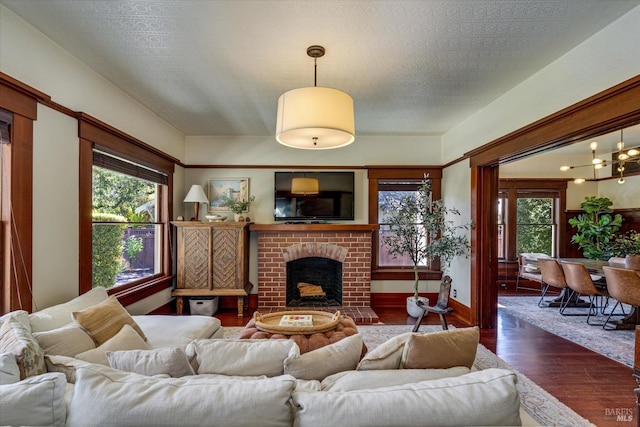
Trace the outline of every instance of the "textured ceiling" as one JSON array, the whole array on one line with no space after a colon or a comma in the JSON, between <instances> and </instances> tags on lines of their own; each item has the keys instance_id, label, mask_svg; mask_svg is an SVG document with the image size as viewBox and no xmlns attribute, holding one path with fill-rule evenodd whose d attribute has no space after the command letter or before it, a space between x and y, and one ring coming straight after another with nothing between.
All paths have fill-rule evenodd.
<instances>
[{"instance_id":1,"label":"textured ceiling","mask_svg":"<svg viewBox=\"0 0 640 427\"><path fill-rule=\"evenodd\" d=\"M314 43L325 46L327 53L318 60L318 86L334 87L350 93L356 105L356 135L440 135L638 5L637 0L489 0L359 1L269 0L247 1L120 1L0 0L3 4L186 135L270 135L274 134L277 99L282 93L293 88L313 85L313 60L306 55L306 48Z\"/></svg>"}]
</instances>

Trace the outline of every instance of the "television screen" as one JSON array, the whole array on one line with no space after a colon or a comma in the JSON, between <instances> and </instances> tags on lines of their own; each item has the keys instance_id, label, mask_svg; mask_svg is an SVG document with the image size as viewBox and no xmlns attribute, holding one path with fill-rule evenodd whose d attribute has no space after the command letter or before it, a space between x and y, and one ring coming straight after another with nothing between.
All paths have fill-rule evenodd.
<instances>
[{"instance_id":1,"label":"television screen","mask_svg":"<svg viewBox=\"0 0 640 427\"><path fill-rule=\"evenodd\" d=\"M274 220L279 221L305 222L336 220L354 220L354 172L275 172Z\"/></svg>"}]
</instances>

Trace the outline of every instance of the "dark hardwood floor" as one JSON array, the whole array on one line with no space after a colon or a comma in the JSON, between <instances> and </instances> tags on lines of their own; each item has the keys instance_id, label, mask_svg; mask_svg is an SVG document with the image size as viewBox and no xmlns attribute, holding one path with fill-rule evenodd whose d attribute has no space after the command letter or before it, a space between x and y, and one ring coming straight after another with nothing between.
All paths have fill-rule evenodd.
<instances>
[{"instance_id":1,"label":"dark hardwood floor","mask_svg":"<svg viewBox=\"0 0 640 427\"><path fill-rule=\"evenodd\" d=\"M599 427L607 427L620 426L631 427L636 425L635 401L634 390L636 383L632 376L632 369L512 316L499 311L499 320L497 329L485 329L481 331L481 343L523 374L529 378L576 412ZM383 324L414 324L415 320L407 315L404 308L379 308L373 307ZM221 320L223 326L244 326L250 318L251 311L243 318L239 318L234 310L222 310L214 315ZM429 315L422 324L439 324L437 316ZM616 421L616 414L631 415L634 420ZM467 326L454 318L449 323L457 327Z\"/></svg>"}]
</instances>

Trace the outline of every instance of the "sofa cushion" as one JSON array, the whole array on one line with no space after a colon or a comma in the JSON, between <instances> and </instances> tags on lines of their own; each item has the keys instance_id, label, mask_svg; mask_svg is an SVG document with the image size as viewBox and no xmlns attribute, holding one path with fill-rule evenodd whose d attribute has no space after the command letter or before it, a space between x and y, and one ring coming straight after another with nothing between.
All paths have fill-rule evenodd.
<instances>
[{"instance_id":1,"label":"sofa cushion","mask_svg":"<svg viewBox=\"0 0 640 427\"><path fill-rule=\"evenodd\" d=\"M400 365L405 342L413 334L409 332L395 336L386 341L367 353L357 366L357 370L398 369Z\"/></svg>"},{"instance_id":2,"label":"sofa cushion","mask_svg":"<svg viewBox=\"0 0 640 427\"><path fill-rule=\"evenodd\" d=\"M29 320L32 332L40 332L58 328L73 322L71 315L72 312L81 310L97 304L107 299L108 296L105 288L98 287L91 290L65 303L52 306L36 312L29 315Z\"/></svg>"},{"instance_id":3,"label":"sofa cushion","mask_svg":"<svg viewBox=\"0 0 640 427\"><path fill-rule=\"evenodd\" d=\"M134 320L140 327L147 338L147 341L152 348L171 347L181 347L184 349L189 343L195 339L205 339L210 338L222 331L220 319L208 316L181 316L179 317L167 315L142 315L140 316L132 316Z\"/></svg>"},{"instance_id":4,"label":"sofa cushion","mask_svg":"<svg viewBox=\"0 0 640 427\"><path fill-rule=\"evenodd\" d=\"M270 377L282 375L284 370L284 360L288 357L294 357L299 355L299 349L296 343L291 340L213 340L195 340L187 346L187 357L195 356L198 366L198 373L207 373L233 375L266 375Z\"/></svg>"},{"instance_id":5,"label":"sofa cushion","mask_svg":"<svg viewBox=\"0 0 640 427\"><path fill-rule=\"evenodd\" d=\"M509 425L521 425L519 413L520 401L516 386L516 373L501 369L488 369L455 377L424 381L398 386L355 391L340 392L320 391L322 392L294 391L291 399L298 410L294 412L294 426L343 425L368 427L373 426L401 427L414 426L447 426L480 425L494 426Z\"/></svg>"},{"instance_id":6,"label":"sofa cushion","mask_svg":"<svg viewBox=\"0 0 640 427\"><path fill-rule=\"evenodd\" d=\"M96 365L89 365L78 369L76 383L68 418L68 426L134 425L139 427L150 426L180 426L184 425L197 426L292 426L292 417L289 401L295 382L291 376L245 381L224 380L195 376L188 376L180 378L157 378L128 373Z\"/></svg>"},{"instance_id":7,"label":"sofa cushion","mask_svg":"<svg viewBox=\"0 0 640 427\"><path fill-rule=\"evenodd\" d=\"M166 374L174 378L195 374L184 351L179 348L167 348L144 350L114 351L106 351L106 357L109 363L112 368L148 376L152 376L162 374Z\"/></svg>"},{"instance_id":8,"label":"sofa cushion","mask_svg":"<svg viewBox=\"0 0 640 427\"><path fill-rule=\"evenodd\" d=\"M74 311L72 314L74 322L90 335L98 346L102 344L114 336L121 330L124 325L129 325L146 341L146 337L140 328L123 306L118 301L113 295L106 300L96 305L92 306L80 311Z\"/></svg>"},{"instance_id":9,"label":"sofa cushion","mask_svg":"<svg viewBox=\"0 0 640 427\"><path fill-rule=\"evenodd\" d=\"M47 373L32 377L16 383L0 386L0 422L4 425L35 426L61 426L65 425L67 410L65 399L66 381L64 375L59 373Z\"/></svg>"},{"instance_id":10,"label":"sofa cushion","mask_svg":"<svg viewBox=\"0 0 640 427\"><path fill-rule=\"evenodd\" d=\"M13 353L2 353L0 356L0 385L12 384L20 381L20 370L15 357Z\"/></svg>"},{"instance_id":11,"label":"sofa cushion","mask_svg":"<svg viewBox=\"0 0 640 427\"><path fill-rule=\"evenodd\" d=\"M356 371L351 371L343 372L329 376L322 381L321 386L322 390L327 391L342 391L363 390L402 385L429 380L459 376L470 373L470 369L462 366L444 369L404 369Z\"/></svg>"},{"instance_id":12,"label":"sofa cushion","mask_svg":"<svg viewBox=\"0 0 640 427\"><path fill-rule=\"evenodd\" d=\"M284 360L284 373L289 374L299 379L314 380L321 380L330 375L343 371L352 370L356 368L360 359L363 341L361 333L347 337L334 343L309 352L292 357L289 357Z\"/></svg>"},{"instance_id":13,"label":"sofa cushion","mask_svg":"<svg viewBox=\"0 0 640 427\"><path fill-rule=\"evenodd\" d=\"M31 333L28 327L15 318L10 316L0 327L0 353L12 353L15 357L20 370L20 378L23 379L46 372L46 368L43 351Z\"/></svg>"},{"instance_id":14,"label":"sofa cushion","mask_svg":"<svg viewBox=\"0 0 640 427\"><path fill-rule=\"evenodd\" d=\"M420 335L413 335L406 341L402 357L401 368L410 369L443 369L458 366L465 366L470 369L474 362L479 341L479 328L477 327L454 329Z\"/></svg>"},{"instance_id":15,"label":"sofa cushion","mask_svg":"<svg viewBox=\"0 0 640 427\"><path fill-rule=\"evenodd\" d=\"M45 354L49 354L69 356L73 356L76 354L96 348L94 341L86 332L74 324L69 324L59 328L42 332L37 332L33 334L36 339L43 350Z\"/></svg>"},{"instance_id":16,"label":"sofa cushion","mask_svg":"<svg viewBox=\"0 0 640 427\"><path fill-rule=\"evenodd\" d=\"M74 356L77 359L83 360L92 363L96 363L109 366L109 363L105 353L108 351L131 350L147 350L151 348L130 325L124 325L120 331L113 337L105 342L97 348L83 352Z\"/></svg>"}]
</instances>

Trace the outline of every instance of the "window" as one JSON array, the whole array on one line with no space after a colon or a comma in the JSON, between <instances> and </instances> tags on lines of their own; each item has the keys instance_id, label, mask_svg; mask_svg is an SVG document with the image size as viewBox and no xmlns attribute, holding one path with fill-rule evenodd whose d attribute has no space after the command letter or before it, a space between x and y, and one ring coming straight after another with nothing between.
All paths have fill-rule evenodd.
<instances>
[{"instance_id":1,"label":"window","mask_svg":"<svg viewBox=\"0 0 640 427\"><path fill-rule=\"evenodd\" d=\"M565 210L566 202L566 180L531 180L505 179L500 181L500 190L498 200L498 225L497 229L498 255L500 260L515 261L518 254L530 252L543 253L553 256L559 256L560 241L563 237L566 220Z\"/></svg>"},{"instance_id":2,"label":"window","mask_svg":"<svg viewBox=\"0 0 640 427\"><path fill-rule=\"evenodd\" d=\"M94 287L108 287L110 294L116 294L122 304L130 304L172 285L169 220L171 216L172 177L176 160L154 148L86 115L79 116L80 153L80 294Z\"/></svg>"},{"instance_id":3,"label":"window","mask_svg":"<svg viewBox=\"0 0 640 427\"><path fill-rule=\"evenodd\" d=\"M129 284L159 274L162 270L162 259L161 255L165 224L156 220L160 217L157 207L158 195L162 193L162 186L166 186L167 180L166 175L94 150L93 163L92 192L92 287L104 287L108 288Z\"/></svg>"},{"instance_id":4,"label":"window","mask_svg":"<svg viewBox=\"0 0 640 427\"><path fill-rule=\"evenodd\" d=\"M408 280L413 279L413 264L409 257L394 257L389 255L382 238L388 229L381 211L381 206L387 198L401 197L408 194L415 193L420 186L426 173L432 182L433 197L439 198L441 191L441 168L419 167L387 168L369 168L368 172L369 184L369 223L374 224L379 224L380 228L373 235L372 266L372 279L381 280ZM420 269L420 279L438 280L441 276L438 261L429 266L424 261Z\"/></svg>"}]
</instances>

